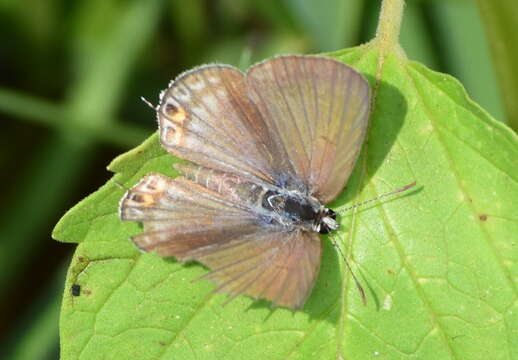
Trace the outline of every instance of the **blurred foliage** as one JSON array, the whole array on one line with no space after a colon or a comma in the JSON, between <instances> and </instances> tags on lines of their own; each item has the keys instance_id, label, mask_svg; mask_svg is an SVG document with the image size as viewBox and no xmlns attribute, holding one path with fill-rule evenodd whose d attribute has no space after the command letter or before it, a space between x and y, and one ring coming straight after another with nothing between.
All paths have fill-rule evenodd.
<instances>
[{"instance_id":1,"label":"blurred foliage","mask_svg":"<svg viewBox=\"0 0 518 360\"><path fill-rule=\"evenodd\" d=\"M254 62L278 53L313 53L335 50L359 44L373 38L380 1L342 0L188 0L87 0L77 1L55 0L38 1L18 0L0 0L0 103L1 125L0 158L2 166L2 210L0 228L0 357L12 359L54 359L58 357L57 312L62 292L63 268L68 264L73 248L52 241L49 235L53 226L64 211L105 182L111 176L104 168L114 156L138 144L155 130L154 113L138 99L141 95L155 103L159 91L178 73L200 63L223 62L245 67ZM492 44L488 40L475 2L468 0L409 1L404 18L401 42L409 58L423 62L432 69L450 73L462 81L473 98L498 119L505 122L516 114L507 101L504 110L501 93L517 88L517 80L504 74L516 74L514 35L516 18L509 16L500 24L498 17L506 14L506 7L494 9L489 1L479 1ZM495 72L504 86L499 91ZM497 69L492 64L490 49Z\"/></svg>"},{"instance_id":2,"label":"blurred foliage","mask_svg":"<svg viewBox=\"0 0 518 360\"><path fill-rule=\"evenodd\" d=\"M518 65L518 48L514 34L518 24L518 3L514 0L503 0L499 1L485 0L478 0L480 13L486 26L488 39L491 46L496 71L501 88L501 92L509 125L516 131L518 128L518 104L516 100L518 97Z\"/></svg>"}]
</instances>

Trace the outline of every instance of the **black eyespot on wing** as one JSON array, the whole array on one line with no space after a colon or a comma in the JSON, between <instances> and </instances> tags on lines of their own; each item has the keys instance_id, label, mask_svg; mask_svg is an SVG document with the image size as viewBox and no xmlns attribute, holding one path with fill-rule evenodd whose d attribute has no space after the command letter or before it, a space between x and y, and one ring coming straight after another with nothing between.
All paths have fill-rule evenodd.
<instances>
[{"instance_id":1,"label":"black eyespot on wing","mask_svg":"<svg viewBox=\"0 0 518 360\"><path fill-rule=\"evenodd\" d=\"M174 114L178 112L178 107L176 105L169 103L167 103L165 109L166 113L169 114Z\"/></svg>"}]
</instances>

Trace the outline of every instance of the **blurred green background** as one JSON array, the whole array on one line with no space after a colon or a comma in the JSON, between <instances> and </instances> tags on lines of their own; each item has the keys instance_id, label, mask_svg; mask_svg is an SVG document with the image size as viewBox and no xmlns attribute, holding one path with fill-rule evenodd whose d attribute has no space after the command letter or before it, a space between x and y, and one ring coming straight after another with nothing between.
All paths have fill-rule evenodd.
<instances>
[{"instance_id":1,"label":"blurred green background","mask_svg":"<svg viewBox=\"0 0 518 360\"><path fill-rule=\"evenodd\" d=\"M59 310L65 274L74 246L55 242L50 235L52 228L66 210L95 190L112 176L104 169L113 157L137 145L156 130L155 114L138 98L142 95L155 104L159 93L175 75L195 65L211 62L231 63L244 69L256 61L281 53L320 53L355 46L371 39L375 33L380 0L144 0L140 1L104 0L48 0L44 1L0 0L0 157L2 173L0 231L0 359L55 359L59 357L58 332ZM518 24L518 6L515 1L461 0L408 1L400 40L410 59L422 62L435 70L453 74L467 87L469 94L498 120L508 123L516 122L517 50L511 46Z\"/></svg>"}]
</instances>

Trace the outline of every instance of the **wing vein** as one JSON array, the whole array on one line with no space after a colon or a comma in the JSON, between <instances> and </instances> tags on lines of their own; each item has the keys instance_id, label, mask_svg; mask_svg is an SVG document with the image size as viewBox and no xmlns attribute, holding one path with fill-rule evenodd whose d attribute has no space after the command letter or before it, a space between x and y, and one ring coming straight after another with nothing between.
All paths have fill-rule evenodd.
<instances>
[{"instance_id":1,"label":"wing vein","mask_svg":"<svg viewBox=\"0 0 518 360\"><path fill-rule=\"evenodd\" d=\"M305 156L306 162L309 157L307 151L304 146L304 143L302 133L299 127L293 111L285 93L285 87L280 84L278 76L278 71L275 66L272 66L272 70L274 77L275 82L281 94L283 100L286 105L289 114L291 119L292 119L292 123L297 133L299 141L300 146L304 152ZM286 74L286 79L289 86L292 86L290 77L292 75L289 73L285 63L285 58L281 58L281 62L285 70ZM303 170L307 171L308 170L306 164L306 169ZM302 177L303 173L298 175Z\"/></svg>"},{"instance_id":2,"label":"wing vein","mask_svg":"<svg viewBox=\"0 0 518 360\"><path fill-rule=\"evenodd\" d=\"M257 89L256 84L251 85L254 89L254 91L257 96L261 101L263 104L267 104L266 103L263 97ZM270 123L269 121L269 126L273 127L275 130L275 136L279 137L279 129L275 121L271 121ZM284 141L280 140L279 144L283 151L283 154L288 154ZM291 170L296 168L291 158L288 155L287 159L289 163L291 166L290 172L291 172L293 171ZM270 118L273 118L272 114L269 108L266 106L264 110L267 111L270 116Z\"/></svg>"}]
</instances>

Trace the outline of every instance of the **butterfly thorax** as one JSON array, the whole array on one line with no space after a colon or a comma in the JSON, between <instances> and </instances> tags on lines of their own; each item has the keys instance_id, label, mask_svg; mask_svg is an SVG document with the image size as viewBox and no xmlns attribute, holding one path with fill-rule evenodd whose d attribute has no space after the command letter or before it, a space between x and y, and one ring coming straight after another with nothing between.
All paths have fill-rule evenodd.
<instances>
[{"instance_id":1,"label":"butterfly thorax","mask_svg":"<svg viewBox=\"0 0 518 360\"><path fill-rule=\"evenodd\" d=\"M301 227L306 230L326 234L338 228L335 213L331 210L322 206L318 200L303 194L297 191L282 191L268 190L263 195L261 206L266 210L271 211L279 215L279 220L285 225L290 226Z\"/></svg>"}]
</instances>

